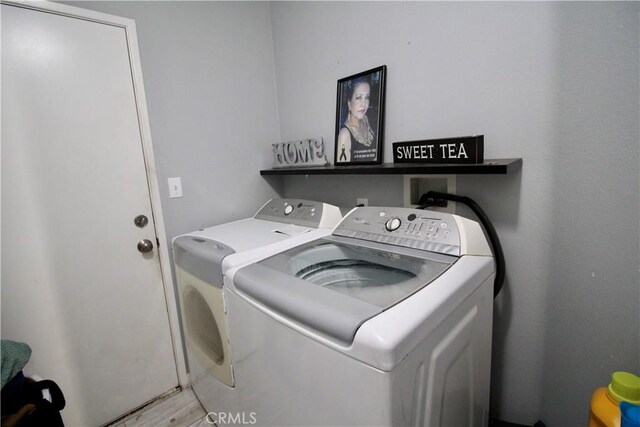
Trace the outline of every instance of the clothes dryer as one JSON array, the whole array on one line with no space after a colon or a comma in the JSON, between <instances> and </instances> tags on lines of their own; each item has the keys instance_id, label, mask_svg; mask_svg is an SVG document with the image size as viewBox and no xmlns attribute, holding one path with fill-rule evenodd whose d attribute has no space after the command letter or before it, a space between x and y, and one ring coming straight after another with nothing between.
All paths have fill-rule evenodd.
<instances>
[{"instance_id":1,"label":"clothes dryer","mask_svg":"<svg viewBox=\"0 0 640 427\"><path fill-rule=\"evenodd\" d=\"M217 410L233 397L234 379L232 355L230 350L226 306L223 293L223 278L227 270L328 234L341 218L340 209L334 206L319 202L295 199L273 199L266 203L253 217L211 227L176 237L173 241L174 262L178 288L190 381L197 397L208 411Z\"/></svg>"},{"instance_id":2,"label":"clothes dryer","mask_svg":"<svg viewBox=\"0 0 640 427\"><path fill-rule=\"evenodd\" d=\"M350 212L329 236L305 243L238 269L231 269L225 278L238 392L240 407L252 413L257 425L486 426L488 421L494 266L492 254L479 224L456 215L414 209L362 207Z\"/></svg>"}]
</instances>

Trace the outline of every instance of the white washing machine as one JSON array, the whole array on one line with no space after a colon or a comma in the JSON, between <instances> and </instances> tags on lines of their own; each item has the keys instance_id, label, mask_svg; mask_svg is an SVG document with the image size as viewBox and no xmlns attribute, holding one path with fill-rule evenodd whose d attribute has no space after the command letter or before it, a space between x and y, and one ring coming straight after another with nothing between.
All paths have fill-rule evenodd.
<instances>
[{"instance_id":1,"label":"white washing machine","mask_svg":"<svg viewBox=\"0 0 640 427\"><path fill-rule=\"evenodd\" d=\"M425 210L363 207L352 210L330 235L295 247L238 269L231 269L225 279L240 409L254 418L257 425L424 426L486 426L488 422L494 267L491 250L478 223L455 215Z\"/></svg>"},{"instance_id":2,"label":"white washing machine","mask_svg":"<svg viewBox=\"0 0 640 427\"><path fill-rule=\"evenodd\" d=\"M227 270L328 234L341 218L340 208L319 202L294 199L273 199L266 203L253 217L208 228L176 237L173 241L173 252L190 378L194 392L208 411L215 411L228 406L225 402L233 402L235 385L226 314L227 310L223 294L223 278Z\"/></svg>"}]
</instances>

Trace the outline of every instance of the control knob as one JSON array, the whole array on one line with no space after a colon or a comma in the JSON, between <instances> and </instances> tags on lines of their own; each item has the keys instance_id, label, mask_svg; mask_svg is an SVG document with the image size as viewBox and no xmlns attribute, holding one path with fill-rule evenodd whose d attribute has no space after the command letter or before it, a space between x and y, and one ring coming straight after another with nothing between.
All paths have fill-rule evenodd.
<instances>
[{"instance_id":1,"label":"control knob","mask_svg":"<svg viewBox=\"0 0 640 427\"><path fill-rule=\"evenodd\" d=\"M294 208L292 205L287 205L284 210L284 214L287 215L291 214L293 212Z\"/></svg>"},{"instance_id":2,"label":"control knob","mask_svg":"<svg viewBox=\"0 0 640 427\"><path fill-rule=\"evenodd\" d=\"M385 229L390 232L397 230L400 226L401 225L401 221L399 218L395 217L390 219L385 223Z\"/></svg>"}]
</instances>

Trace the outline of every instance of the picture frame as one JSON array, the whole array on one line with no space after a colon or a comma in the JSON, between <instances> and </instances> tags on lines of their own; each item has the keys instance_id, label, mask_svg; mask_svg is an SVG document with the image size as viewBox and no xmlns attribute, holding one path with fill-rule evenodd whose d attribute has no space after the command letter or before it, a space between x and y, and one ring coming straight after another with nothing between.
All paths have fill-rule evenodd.
<instances>
[{"instance_id":1,"label":"picture frame","mask_svg":"<svg viewBox=\"0 0 640 427\"><path fill-rule=\"evenodd\" d=\"M380 164L382 161L384 129L384 120L386 88L386 64L378 67L350 76L338 80L337 85L336 125L335 130L334 164L338 166L359 164Z\"/></svg>"}]
</instances>

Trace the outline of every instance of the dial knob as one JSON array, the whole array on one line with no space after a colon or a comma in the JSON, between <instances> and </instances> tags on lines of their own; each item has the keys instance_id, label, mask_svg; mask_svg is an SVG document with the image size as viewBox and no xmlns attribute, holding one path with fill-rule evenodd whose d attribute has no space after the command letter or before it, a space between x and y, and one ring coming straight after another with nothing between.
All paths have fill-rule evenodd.
<instances>
[{"instance_id":1,"label":"dial knob","mask_svg":"<svg viewBox=\"0 0 640 427\"><path fill-rule=\"evenodd\" d=\"M291 214L293 212L294 208L292 205L287 205L284 210L284 214L287 215Z\"/></svg>"},{"instance_id":2,"label":"dial knob","mask_svg":"<svg viewBox=\"0 0 640 427\"><path fill-rule=\"evenodd\" d=\"M400 219L396 217L389 219L385 224L385 228L386 230L391 232L396 230L400 227L401 223Z\"/></svg>"}]
</instances>

